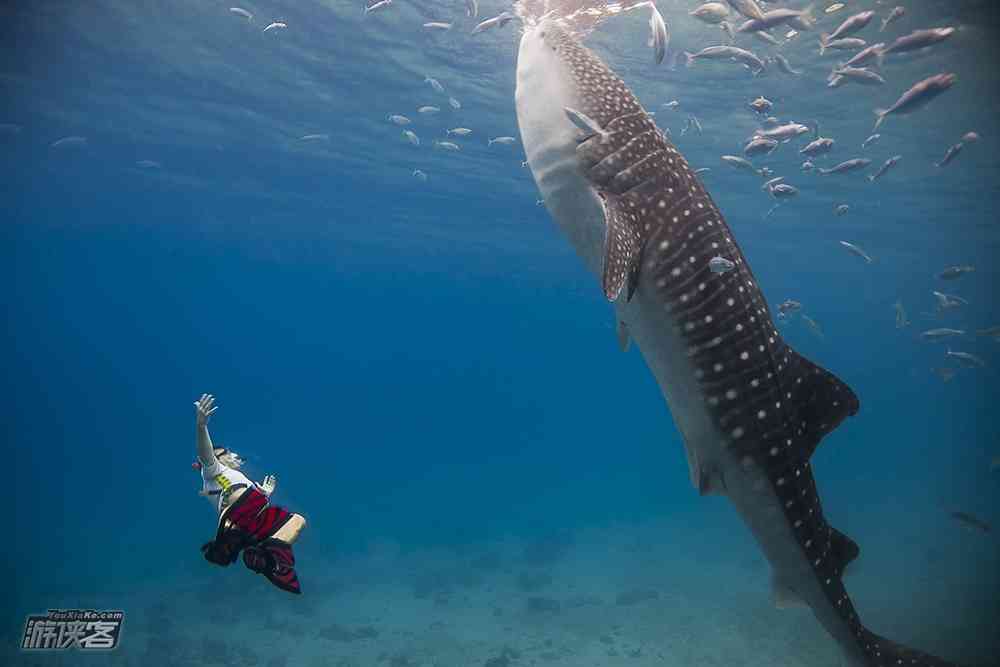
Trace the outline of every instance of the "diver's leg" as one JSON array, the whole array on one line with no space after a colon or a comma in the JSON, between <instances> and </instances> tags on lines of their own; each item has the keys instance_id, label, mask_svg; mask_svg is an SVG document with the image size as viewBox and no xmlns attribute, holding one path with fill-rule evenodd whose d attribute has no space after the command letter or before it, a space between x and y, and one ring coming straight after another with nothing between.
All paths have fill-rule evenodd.
<instances>
[{"instance_id":1,"label":"diver's leg","mask_svg":"<svg viewBox=\"0 0 1000 667\"><path fill-rule=\"evenodd\" d=\"M288 544L292 544L298 539L299 535L306 524L305 518L301 514L293 513L289 519L272 537Z\"/></svg>"}]
</instances>

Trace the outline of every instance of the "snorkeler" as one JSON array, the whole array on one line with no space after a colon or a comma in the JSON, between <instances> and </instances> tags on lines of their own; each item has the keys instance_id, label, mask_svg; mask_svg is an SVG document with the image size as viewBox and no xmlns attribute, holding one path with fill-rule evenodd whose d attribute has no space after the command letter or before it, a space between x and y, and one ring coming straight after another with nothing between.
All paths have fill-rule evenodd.
<instances>
[{"instance_id":1,"label":"snorkeler","mask_svg":"<svg viewBox=\"0 0 1000 667\"><path fill-rule=\"evenodd\" d=\"M258 485L240 471L243 461L237 454L225 448L213 446L207 426L210 417L218 409L213 396L204 393L194 404L196 410L197 460L191 467L202 472L203 486L201 493L218 506L219 522L216 538L201 547L207 561L226 567L234 562L242 549L244 565L252 571L262 574L277 587L292 593L301 594L301 589L294 567L295 561L291 546L297 539L306 522L303 516L270 503L269 499L276 486L276 477L269 475Z\"/></svg>"}]
</instances>

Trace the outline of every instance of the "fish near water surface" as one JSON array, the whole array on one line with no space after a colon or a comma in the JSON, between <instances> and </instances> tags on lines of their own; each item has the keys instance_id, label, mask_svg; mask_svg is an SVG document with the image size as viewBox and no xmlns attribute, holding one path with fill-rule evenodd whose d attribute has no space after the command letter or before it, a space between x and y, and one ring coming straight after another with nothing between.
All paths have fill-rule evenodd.
<instances>
[{"instance_id":1,"label":"fish near water surface","mask_svg":"<svg viewBox=\"0 0 1000 667\"><path fill-rule=\"evenodd\" d=\"M520 42L517 69L516 106L523 148L545 206L614 305L616 319L636 343L660 387L684 441L693 485L703 494L725 494L749 528L772 566L775 600L804 602L841 649L851 667L879 667L902 664L914 667L948 667L951 663L895 644L870 632L862 623L842 583L843 570L859 553L858 545L825 521L809 459L821 440L860 407L849 386L789 348L776 329L764 297L721 212L685 160L618 76L570 33L549 20L527 25ZM568 108L583 114L606 134L585 140L564 112ZM720 255L735 265L730 271L712 272L711 260Z\"/></svg>"}]
</instances>

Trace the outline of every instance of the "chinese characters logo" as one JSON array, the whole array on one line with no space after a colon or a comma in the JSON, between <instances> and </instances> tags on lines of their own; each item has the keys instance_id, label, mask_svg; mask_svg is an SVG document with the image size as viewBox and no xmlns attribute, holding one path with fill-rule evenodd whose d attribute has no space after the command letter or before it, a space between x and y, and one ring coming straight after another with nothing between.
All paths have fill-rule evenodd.
<instances>
[{"instance_id":1,"label":"chinese characters logo","mask_svg":"<svg viewBox=\"0 0 1000 667\"><path fill-rule=\"evenodd\" d=\"M30 615L26 622L21 648L28 650L59 650L70 649L93 650L109 650L117 647L124 616L123 611L67 610L49 610L48 615Z\"/></svg>"}]
</instances>

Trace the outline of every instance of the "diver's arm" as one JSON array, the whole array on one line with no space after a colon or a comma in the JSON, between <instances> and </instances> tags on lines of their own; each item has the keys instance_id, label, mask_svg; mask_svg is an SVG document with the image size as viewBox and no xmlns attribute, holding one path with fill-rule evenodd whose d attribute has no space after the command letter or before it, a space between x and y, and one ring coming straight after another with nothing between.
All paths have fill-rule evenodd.
<instances>
[{"instance_id":1,"label":"diver's arm","mask_svg":"<svg viewBox=\"0 0 1000 667\"><path fill-rule=\"evenodd\" d=\"M213 467L216 462L213 446L207 426L210 417L218 408L214 403L214 397L204 393L194 404L196 411L196 445L198 458L204 467Z\"/></svg>"}]
</instances>

